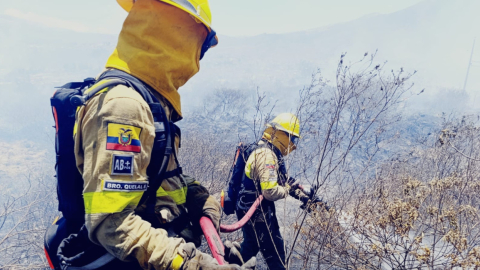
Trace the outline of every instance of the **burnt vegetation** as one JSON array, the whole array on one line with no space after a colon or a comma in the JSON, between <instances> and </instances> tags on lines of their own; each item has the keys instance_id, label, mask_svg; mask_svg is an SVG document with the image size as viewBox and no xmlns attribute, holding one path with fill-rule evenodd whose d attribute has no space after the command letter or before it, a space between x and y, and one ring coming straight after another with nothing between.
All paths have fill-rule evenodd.
<instances>
[{"instance_id":1,"label":"burnt vegetation","mask_svg":"<svg viewBox=\"0 0 480 270\"><path fill-rule=\"evenodd\" d=\"M319 185L317 192L330 206L329 211L322 206L314 207L311 212L299 208L299 203L290 198L276 203L287 256L287 268L294 269L475 269L480 267L479 229L480 175L480 127L479 118L473 115L459 116L444 114L438 117L427 117L408 114L407 100L414 98L421 90L413 88L412 79L413 74L400 69L389 70L386 64L377 64L374 55L365 54L362 60L350 63L343 54L338 62L336 79L326 82L319 71L314 73L310 83L299 91L296 109L291 111L299 116L302 130L298 149L286 158L289 175L301 180L302 185ZM286 110L276 106L276 100L260 91L248 93L239 89L219 89L205 99L203 106L190 111L180 123L182 130L180 161L186 174L194 176L218 198L221 190L226 188L235 148L239 142L252 142L259 139L265 124L277 113ZM44 165L39 169L16 172L15 177L2 174L0 194L0 269L47 269L48 265L43 252L43 232L56 216L56 196L53 166ZM223 239L242 241L242 233L222 234ZM10 189L8 182L22 179L23 189ZM223 222L232 223L237 218L224 216ZM267 268L259 255L259 269Z\"/></svg>"}]
</instances>

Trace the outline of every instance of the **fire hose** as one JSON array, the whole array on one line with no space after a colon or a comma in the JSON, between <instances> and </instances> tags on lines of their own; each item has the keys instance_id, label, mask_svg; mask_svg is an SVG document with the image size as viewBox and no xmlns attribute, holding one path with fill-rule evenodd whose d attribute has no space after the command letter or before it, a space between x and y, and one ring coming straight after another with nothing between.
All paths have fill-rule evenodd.
<instances>
[{"instance_id":1,"label":"fire hose","mask_svg":"<svg viewBox=\"0 0 480 270\"><path fill-rule=\"evenodd\" d=\"M213 224L211 220L207 217L202 217L200 220L200 225L205 236L206 240L214 258L216 259L220 266L226 263L224 258L225 254L225 248L218 233ZM243 227L250 219L259 206L263 199L263 195L259 195L242 219L233 224L227 225L220 225L220 231L226 233L230 233L235 231ZM300 184L299 189L305 190Z\"/></svg>"},{"instance_id":2,"label":"fire hose","mask_svg":"<svg viewBox=\"0 0 480 270\"><path fill-rule=\"evenodd\" d=\"M226 225L224 224L220 225L220 231L226 233L230 233L235 231L239 229L245 225L246 223L252 216L260 204L263 199L263 195L259 195L259 196L254 202L243 218L235 223L230 225Z\"/></svg>"},{"instance_id":3,"label":"fire hose","mask_svg":"<svg viewBox=\"0 0 480 270\"><path fill-rule=\"evenodd\" d=\"M224 233L230 233L235 231L243 227L248 221L252 216L262 201L263 199L263 195L259 195L242 219L233 224L227 225L224 224L220 225L220 231ZM311 198L313 194L315 192L311 191L307 192L305 188L301 185L297 186L303 191L308 194Z\"/></svg>"},{"instance_id":4,"label":"fire hose","mask_svg":"<svg viewBox=\"0 0 480 270\"><path fill-rule=\"evenodd\" d=\"M200 220L200 225L212 254L219 264L219 265L223 265L226 263L224 258L225 254L225 249L221 239L212 222L208 217L202 217ZM233 224L229 225L220 225L220 231L228 233L233 232L239 229L245 225L245 224L251 217L260 204L263 199L263 195L260 195L245 215L241 220Z\"/></svg>"},{"instance_id":5,"label":"fire hose","mask_svg":"<svg viewBox=\"0 0 480 270\"><path fill-rule=\"evenodd\" d=\"M225 248L220 237L211 220L207 217L202 217L200 220L200 225L212 254L219 264L220 265L225 265L225 258L224 260L225 252ZM255 201L251 207L242 219L235 223L230 225L220 225L220 231L226 233L233 232L239 229L245 225L245 224L251 217L260 204L263 199L263 195L260 195Z\"/></svg>"},{"instance_id":6,"label":"fire hose","mask_svg":"<svg viewBox=\"0 0 480 270\"><path fill-rule=\"evenodd\" d=\"M225 265L226 263L224 258L225 254L225 249L223 244L218 233L215 228L211 220L207 217L202 217L200 220L200 225L212 254L219 264L220 265Z\"/></svg>"}]
</instances>

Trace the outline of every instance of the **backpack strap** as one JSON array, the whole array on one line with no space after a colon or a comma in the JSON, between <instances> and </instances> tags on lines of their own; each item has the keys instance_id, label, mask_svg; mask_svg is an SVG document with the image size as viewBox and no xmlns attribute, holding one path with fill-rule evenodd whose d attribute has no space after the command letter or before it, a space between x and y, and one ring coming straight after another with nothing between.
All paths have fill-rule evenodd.
<instances>
[{"instance_id":1,"label":"backpack strap","mask_svg":"<svg viewBox=\"0 0 480 270\"><path fill-rule=\"evenodd\" d=\"M93 88L88 89L88 93L87 91L84 95L74 95L70 100L71 104L75 106L81 106L85 105L88 100L97 94L97 93L106 88L119 85L123 85L128 86L127 82L123 80L119 79L113 79L106 82L107 83L100 84L96 86Z\"/></svg>"},{"instance_id":2,"label":"backpack strap","mask_svg":"<svg viewBox=\"0 0 480 270\"><path fill-rule=\"evenodd\" d=\"M260 183L256 183L251 179L246 176L245 172L245 168L242 168L243 170L242 178L241 183L240 193L243 191L251 192L255 192L257 190L261 190L260 187ZM242 153L243 159L245 160L245 164L247 162L251 154L256 150L264 146L260 145L256 142L245 146Z\"/></svg>"}]
</instances>

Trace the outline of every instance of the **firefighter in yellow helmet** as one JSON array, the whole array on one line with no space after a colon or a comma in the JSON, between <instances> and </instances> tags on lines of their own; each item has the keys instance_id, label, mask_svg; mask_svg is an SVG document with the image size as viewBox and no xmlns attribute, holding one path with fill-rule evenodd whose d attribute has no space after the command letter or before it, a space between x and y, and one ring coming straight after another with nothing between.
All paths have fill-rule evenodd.
<instances>
[{"instance_id":1,"label":"firefighter in yellow helmet","mask_svg":"<svg viewBox=\"0 0 480 270\"><path fill-rule=\"evenodd\" d=\"M219 266L212 257L197 250L192 242L199 244L198 228L196 224L201 216L208 216L218 229L220 218L220 205L197 180L182 173L176 160L180 137L178 131L175 135L174 145L163 180L153 197L154 217L146 221L147 206L140 201L149 184L147 177L147 168L151 160L156 131L165 127L158 126L151 109L144 98L130 86L119 85L101 90L77 111L74 135L76 163L84 179L83 195L85 207L85 223L89 239L94 243L103 247L112 255L121 261L136 262L142 269L241 269L238 265ZM106 63L106 69L99 78L107 74L126 74L145 84L160 103L169 121L175 122L183 118L178 89L199 71L199 61L208 49L217 43L216 35L211 26L211 17L208 0L117 0L122 7L129 12L119 36L116 48Z\"/></svg>"},{"instance_id":2,"label":"firefighter in yellow helmet","mask_svg":"<svg viewBox=\"0 0 480 270\"><path fill-rule=\"evenodd\" d=\"M239 193L236 208L237 216L239 220L244 216L258 196L262 194L265 198L249 222L242 228L244 240L241 246L241 256L247 260L255 256L260 250L267 263L269 269L285 269L285 252L283 240L275 213L275 206L274 201L285 198L290 194L298 199L309 199L306 195L298 189L298 183L292 178L288 177L283 158L296 149L297 143L300 137L300 123L296 116L290 113L281 113L267 124L262 138L257 145L246 153L248 157L245 167L245 174L242 181L242 188Z\"/></svg>"}]
</instances>

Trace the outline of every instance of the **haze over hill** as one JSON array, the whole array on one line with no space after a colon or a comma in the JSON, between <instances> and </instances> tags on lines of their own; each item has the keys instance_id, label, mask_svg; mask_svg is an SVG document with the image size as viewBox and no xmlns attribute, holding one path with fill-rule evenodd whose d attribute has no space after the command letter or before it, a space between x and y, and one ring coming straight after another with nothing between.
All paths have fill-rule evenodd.
<instances>
[{"instance_id":1,"label":"haze over hill","mask_svg":"<svg viewBox=\"0 0 480 270\"><path fill-rule=\"evenodd\" d=\"M427 0L409 8L390 14L373 14L350 22L308 31L285 34L266 34L250 37L234 37L220 36L220 44L208 52L201 64L201 71L180 90L184 111L188 112L192 107L199 105L205 95L218 88L237 88L249 92L253 96L257 87L266 92L270 98L278 100L277 108L283 105L293 106L299 89L309 83L312 72L320 67L326 79L333 80L337 62L342 52L348 52L347 61L357 61L367 51L371 53L378 49L377 64L388 60L388 67L394 69L402 67L409 71L419 70L413 78L417 85L415 92L426 88L425 94L415 97L417 104L427 113L435 108L440 102L431 102L442 90L462 87L474 36L480 36L480 18L477 13L480 9L480 2L475 0ZM115 46L117 33L110 35L81 33L38 25L2 14L0 22L0 82L3 97L0 102L0 138L7 140L18 137L40 140L38 135L50 132L46 127L52 124L49 106L49 97L53 91L53 87L61 85L65 82L97 75ZM471 94L480 89L479 69L472 68L467 90ZM468 97L459 100L460 105L452 108L461 108ZM476 49L474 59L480 59L480 49ZM451 109L453 100L448 99L450 106L444 110Z\"/></svg>"},{"instance_id":2,"label":"haze over hill","mask_svg":"<svg viewBox=\"0 0 480 270\"><path fill-rule=\"evenodd\" d=\"M366 52L379 51L377 59L378 64L388 59L390 68L403 67L407 70L418 70L419 74L413 79L423 88L449 87L462 88L474 36L480 36L480 18L478 14L480 2L475 0L450 1L446 0L428 0L404 10L386 15L374 14L346 23L309 31L279 35L271 35L267 34L248 38L222 38L221 43L203 64L203 70L185 90L192 91L197 82L203 85L234 87L244 87L250 85L258 85L265 90L273 91L279 89L283 92L294 91L301 85L307 83L311 73L316 67L320 67L328 79L333 79L336 64L341 53L348 52L351 61L356 61ZM479 76L471 76L468 89L472 91L480 86ZM480 48L476 53L480 60ZM471 72L480 72L478 69ZM212 78L218 78L211 82Z\"/></svg>"}]
</instances>

